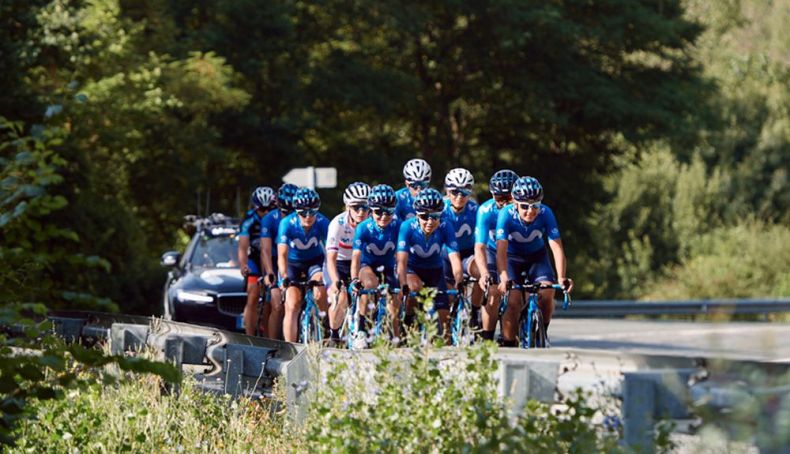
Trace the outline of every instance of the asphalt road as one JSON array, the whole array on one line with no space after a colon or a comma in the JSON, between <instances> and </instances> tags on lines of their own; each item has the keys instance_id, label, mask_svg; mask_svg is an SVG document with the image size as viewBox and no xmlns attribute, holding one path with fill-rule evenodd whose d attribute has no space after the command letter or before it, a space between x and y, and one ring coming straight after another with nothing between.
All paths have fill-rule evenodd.
<instances>
[{"instance_id":1,"label":"asphalt road","mask_svg":"<svg viewBox=\"0 0 790 454\"><path fill-rule=\"evenodd\" d=\"M554 319L551 324L549 332L552 347L580 348L610 350L639 353L717 357L784 362L790 362L790 324L747 322L710 323L675 321L637 321L617 319Z\"/></svg>"}]
</instances>

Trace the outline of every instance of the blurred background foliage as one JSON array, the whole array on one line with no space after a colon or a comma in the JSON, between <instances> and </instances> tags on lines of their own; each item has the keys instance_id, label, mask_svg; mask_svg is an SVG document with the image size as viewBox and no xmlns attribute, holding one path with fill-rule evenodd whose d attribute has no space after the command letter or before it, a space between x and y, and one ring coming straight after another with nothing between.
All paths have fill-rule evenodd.
<instances>
[{"instance_id":1,"label":"blurred background foliage","mask_svg":"<svg viewBox=\"0 0 790 454\"><path fill-rule=\"evenodd\" d=\"M487 178L504 166L542 180L547 202L557 213L580 298L682 298L790 295L790 191L788 185L790 153L790 3L763 0L575 1L494 0L482 2L323 0L319 1L183 0L10 0L0 3L0 144L0 286L5 301L42 301L54 307L117 307L124 312L157 313L164 276L157 259L184 238L178 229L185 213L220 211L239 215L256 185L277 186L289 168L310 165L338 167L339 187L356 180L400 186L402 164L414 156L430 161L437 186L448 169L462 165L475 173L480 201L487 199ZM341 189L321 191L328 216L339 211Z\"/></svg>"}]
</instances>

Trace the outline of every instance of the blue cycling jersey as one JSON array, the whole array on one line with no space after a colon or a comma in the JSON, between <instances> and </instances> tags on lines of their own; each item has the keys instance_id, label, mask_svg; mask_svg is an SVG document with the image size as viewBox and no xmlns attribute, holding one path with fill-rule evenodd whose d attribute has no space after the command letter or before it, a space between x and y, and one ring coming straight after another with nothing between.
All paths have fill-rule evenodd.
<instances>
[{"instance_id":1,"label":"blue cycling jersey","mask_svg":"<svg viewBox=\"0 0 790 454\"><path fill-rule=\"evenodd\" d=\"M443 214L444 219L452 228L455 232L455 237L458 243L458 249L461 251L466 251L474 248L474 231L476 224L476 219L478 208L478 204L470 200L459 214L453 210L450 200L445 199L445 208Z\"/></svg>"},{"instance_id":2,"label":"blue cycling jersey","mask_svg":"<svg viewBox=\"0 0 790 454\"><path fill-rule=\"evenodd\" d=\"M245 214L245 216L240 226L239 237L246 236L250 237L251 255L259 258L260 256L261 218L255 210L248 210Z\"/></svg>"},{"instance_id":3,"label":"blue cycling jersey","mask_svg":"<svg viewBox=\"0 0 790 454\"><path fill-rule=\"evenodd\" d=\"M361 263L375 267L382 266L393 267L395 264L395 255L398 238L400 223L396 217L384 228L380 228L372 218L368 218L357 226L352 249L361 251Z\"/></svg>"},{"instance_id":4,"label":"blue cycling jersey","mask_svg":"<svg viewBox=\"0 0 790 454\"><path fill-rule=\"evenodd\" d=\"M522 257L539 251L545 248L544 236L551 240L560 239L560 234L554 214L548 206L542 205L539 213L533 222L527 223L520 218L515 205L511 205L499 211L496 230L496 240L508 240L508 247L507 252L509 256Z\"/></svg>"},{"instance_id":5,"label":"blue cycling jersey","mask_svg":"<svg viewBox=\"0 0 790 454\"><path fill-rule=\"evenodd\" d=\"M455 233L449 223L443 220L438 227L431 235L427 236L420 227L418 218L413 218L403 222L400 226L398 240L398 252L409 252L408 266L420 268L439 268L443 266L442 255L442 247L446 247L449 253L458 252L458 244L455 238Z\"/></svg>"},{"instance_id":6,"label":"blue cycling jersey","mask_svg":"<svg viewBox=\"0 0 790 454\"><path fill-rule=\"evenodd\" d=\"M282 213L279 209L275 209L266 214L261 221L261 238L268 238L272 240L272 251L273 263L276 268L277 247L277 243L276 239L280 222L283 217Z\"/></svg>"},{"instance_id":7,"label":"blue cycling jersey","mask_svg":"<svg viewBox=\"0 0 790 454\"><path fill-rule=\"evenodd\" d=\"M305 262L316 258L325 254L324 245L327 236L329 220L321 213L316 213L316 219L312 227L306 233L302 226L298 214L294 212L290 214L281 220L279 225L277 237L277 245L285 244L289 247L288 256L289 262Z\"/></svg>"},{"instance_id":8,"label":"blue cycling jersey","mask_svg":"<svg viewBox=\"0 0 790 454\"><path fill-rule=\"evenodd\" d=\"M495 231L497 223L497 217L500 210L497 206L496 201L492 198L480 205L477 211L477 215L475 227L475 244L485 244L489 250L496 252L496 244Z\"/></svg>"},{"instance_id":9,"label":"blue cycling jersey","mask_svg":"<svg viewBox=\"0 0 790 454\"><path fill-rule=\"evenodd\" d=\"M415 216L415 211L413 207L414 200L407 186L396 191L397 202L395 213L400 220L404 221Z\"/></svg>"}]
</instances>

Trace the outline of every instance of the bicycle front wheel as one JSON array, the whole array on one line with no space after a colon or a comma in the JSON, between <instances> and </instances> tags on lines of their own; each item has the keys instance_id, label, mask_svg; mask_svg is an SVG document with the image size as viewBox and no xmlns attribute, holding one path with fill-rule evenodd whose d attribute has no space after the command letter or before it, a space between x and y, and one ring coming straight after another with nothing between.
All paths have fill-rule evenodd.
<instances>
[{"instance_id":1,"label":"bicycle front wheel","mask_svg":"<svg viewBox=\"0 0 790 454\"><path fill-rule=\"evenodd\" d=\"M319 342L323 340L322 326L316 310L307 310L302 312L300 323L301 331L300 335L302 342L306 345L313 342Z\"/></svg>"}]
</instances>

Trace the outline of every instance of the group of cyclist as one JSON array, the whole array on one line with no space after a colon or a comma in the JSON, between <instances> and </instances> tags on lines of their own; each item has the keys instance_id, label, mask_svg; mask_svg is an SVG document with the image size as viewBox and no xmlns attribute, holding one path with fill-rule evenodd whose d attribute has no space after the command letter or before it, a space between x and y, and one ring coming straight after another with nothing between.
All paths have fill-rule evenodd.
<instances>
[{"instance_id":1,"label":"group of cyclist","mask_svg":"<svg viewBox=\"0 0 790 454\"><path fill-rule=\"evenodd\" d=\"M516 346L518 320L523 302L521 293L511 290L511 283L560 284L569 294L574 284L566 275L566 258L558 226L552 210L543 203L543 188L536 178L528 176L520 177L510 169L498 170L489 180L491 199L479 205L472 199L474 178L468 169L456 168L448 172L444 180L445 194L429 186L432 175L430 164L421 159L411 159L403 167L404 187L396 191L385 183L373 186L360 182L351 183L343 193L344 211L330 220L319 211L321 200L316 190L284 184L276 191L269 187L257 187L251 195L251 206L240 227L238 256L242 274L246 277L248 296L244 314L245 332L253 335L259 327L266 337L296 342L304 287L292 284L316 281L324 283L313 287L313 296L321 312L328 314L329 339L340 343L340 333L349 303L349 293L358 295L364 289L374 289L385 283L405 296L404 326L414 323L417 301L410 295L426 286L437 289L434 305L441 327L447 326L451 300L444 291L450 286L463 292L470 277L477 281L471 296L471 320L481 319L480 338L493 340L499 317L500 297L509 291L510 302L502 318L502 346ZM357 306L355 348L365 348L368 304L363 294ZM401 333L401 298L390 298L387 306L394 338ZM540 291L539 302L545 326L549 324L554 308L554 289ZM260 282L270 292L259 321L258 309L261 287ZM546 248L547 243L551 250L557 275L552 268Z\"/></svg>"}]
</instances>

